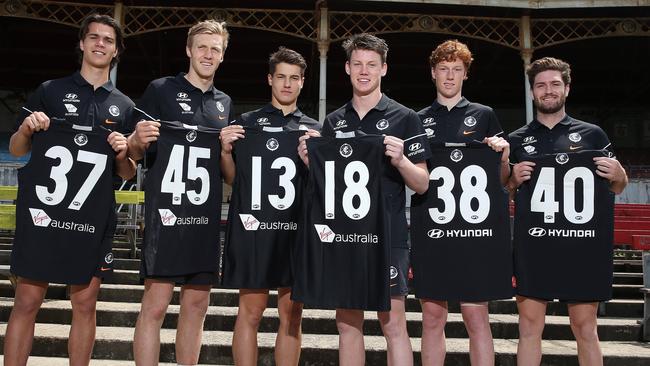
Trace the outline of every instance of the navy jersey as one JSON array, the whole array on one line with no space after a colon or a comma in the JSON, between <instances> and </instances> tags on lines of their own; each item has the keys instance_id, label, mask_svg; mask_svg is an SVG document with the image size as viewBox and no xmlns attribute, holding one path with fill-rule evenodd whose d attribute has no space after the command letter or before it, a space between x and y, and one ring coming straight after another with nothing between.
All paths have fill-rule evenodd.
<instances>
[{"instance_id":1,"label":"navy jersey","mask_svg":"<svg viewBox=\"0 0 650 366\"><path fill-rule=\"evenodd\" d=\"M145 220L145 231L141 274L145 277L158 276L179 276L201 272L217 272L220 240L219 234L222 194L222 186L219 165L220 151L219 130L198 126L190 126L179 123L161 122L160 135L157 142L158 148L158 158L153 166L147 173L145 184L146 203Z\"/></svg>"},{"instance_id":2,"label":"navy jersey","mask_svg":"<svg viewBox=\"0 0 650 366\"><path fill-rule=\"evenodd\" d=\"M459 143L457 147L440 146L432 149L432 161L436 163L430 174L430 182L427 195L413 195L411 211L411 248L415 293L418 298L438 300L482 301L511 297L513 293L511 282L512 272L512 258L508 206L508 194L503 188L500 181L501 154L482 144L469 145Z\"/></svg>"},{"instance_id":3,"label":"navy jersey","mask_svg":"<svg viewBox=\"0 0 650 366\"><path fill-rule=\"evenodd\" d=\"M38 132L33 135L30 161L17 172L19 185L16 212L16 230L11 260L11 272L19 276L38 281L72 284L87 284L101 264L112 262L112 255L106 261L105 256L109 255L102 246L103 238L113 236L113 218L114 196L112 182L115 153L107 141L109 130L88 126L76 126L60 122L51 124L47 131Z\"/></svg>"},{"instance_id":4,"label":"navy jersey","mask_svg":"<svg viewBox=\"0 0 650 366\"><path fill-rule=\"evenodd\" d=\"M609 182L597 175L593 157L607 155L604 151L586 151L575 153L541 154L525 158L536 163L531 179L520 186L516 196L516 209L514 231L515 273L517 281L517 293L524 296L548 299L559 299L579 301L597 301L610 299L613 273L613 215L614 195L609 189Z\"/></svg>"},{"instance_id":5,"label":"navy jersey","mask_svg":"<svg viewBox=\"0 0 650 366\"><path fill-rule=\"evenodd\" d=\"M310 158L309 177L304 200L304 224L301 228L295 256L295 275L292 298L311 306L322 308L342 308L386 311L390 309L389 277L390 273L390 205L381 178L390 163L384 153L383 136L367 135L349 138L311 138L307 140Z\"/></svg>"},{"instance_id":6,"label":"navy jersey","mask_svg":"<svg viewBox=\"0 0 650 366\"><path fill-rule=\"evenodd\" d=\"M224 255L223 280L222 284L226 287L243 288L264 288L287 287L292 284L291 265L291 252L296 240L300 212L303 187L306 176L305 167L297 153L298 139L305 131L285 131L268 128L246 128L246 138L237 141L232 149L236 170L229 210Z\"/></svg>"}]
</instances>

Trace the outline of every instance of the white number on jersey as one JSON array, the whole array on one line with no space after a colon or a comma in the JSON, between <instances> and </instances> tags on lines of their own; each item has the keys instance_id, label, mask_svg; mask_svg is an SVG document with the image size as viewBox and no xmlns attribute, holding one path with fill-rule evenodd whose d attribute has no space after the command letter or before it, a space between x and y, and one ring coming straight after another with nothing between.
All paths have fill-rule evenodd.
<instances>
[{"instance_id":1,"label":"white number on jersey","mask_svg":"<svg viewBox=\"0 0 650 366\"><path fill-rule=\"evenodd\" d=\"M482 222L488 217L490 210L490 198L486 191L487 183L487 175L483 168L477 165L470 165L462 170L460 176L460 183L462 190L459 200L459 205L460 213L464 220L472 224L477 224ZM430 180L438 180L442 179L443 183L438 189L438 198L444 202L444 211L441 211L437 208L429 208L429 215L434 222L440 224L445 224L450 222L454 218L456 209L456 198L452 195L452 190L455 184L455 178L452 172L448 167L440 166L433 169L430 175ZM472 209L471 204L474 199L478 204L476 211ZM475 180L475 184L471 183Z\"/></svg>"},{"instance_id":2,"label":"white number on jersey","mask_svg":"<svg viewBox=\"0 0 650 366\"><path fill-rule=\"evenodd\" d=\"M60 164L51 168L50 177L55 183L53 192L50 192L46 186L35 185L35 189L37 196L42 203L52 206L57 205L62 202L65 197L68 187L67 173L71 170L74 162L71 152L66 148L62 146L53 146L46 151L45 156L54 159L60 159ZM77 154L77 161L86 163L93 164L93 168L68 206L68 209L76 210L80 210L85 201L105 170L107 158L106 154L100 154L83 150L79 150Z\"/></svg>"},{"instance_id":3,"label":"white number on jersey","mask_svg":"<svg viewBox=\"0 0 650 366\"><path fill-rule=\"evenodd\" d=\"M369 181L369 172L367 167L363 162L357 161L352 161L346 165L344 172L344 181L346 185L342 199L342 204L344 212L350 219L357 220L363 219L368 213L370 209L370 195L366 187ZM325 161L325 218L330 219L335 219L335 161ZM359 200L359 207L354 207L353 201L356 196ZM353 179L358 174L358 180Z\"/></svg>"},{"instance_id":4,"label":"white number on jersey","mask_svg":"<svg viewBox=\"0 0 650 366\"><path fill-rule=\"evenodd\" d=\"M187 180L201 180L201 190L197 192L193 190L186 191L185 182L183 179L183 172L185 151L185 147L181 145L174 145L172 149L162 181L160 191L163 193L172 193L172 205L181 205L181 195L186 194L189 202L195 205L201 205L207 201L210 190L210 183L209 174L206 168L197 166L198 159L210 159L210 149L191 146L189 146Z\"/></svg>"},{"instance_id":5,"label":"white number on jersey","mask_svg":"<svg viewBox=\"0 0 650 366\"><path fill-rule=\"evenodd\" d=\"M284 189L284 198L277 195L268 195L268 202L276 209L281 210L285 210L292 206L295 199L295 188L291 181L296 176L296 167L294 163L290 158L284 157L278 157L271 163L271 169L277 170L284 169L284 173L280 175L278 185ZM262 164L262 157L258 156L252 156L252 165L251 210L261 210L261 206Z\"/></svg>"},{"instance_id":6,"label":"white number on jersey","mask_svg":"<svg viewBox=\"0 0 650 366\"><path fill-rule=\"evenodd\" d=\"M563 214L568 221L574 224L581 224L589 222L593 218L594 212L594 177L592 172L586 167L574 167L567 171L563 179ZM556 213L559 212L559 204L555 199L555 168L549 167L542 167L531 197L531 202L530 207L532 212L541 212L544 216L544 223L554 223ZM578 212L576 209L575 198L575 186L577 179L581 179L583 183L583 195L582 199L583 205L582 211Z\"/></svg>"}]
</instances>

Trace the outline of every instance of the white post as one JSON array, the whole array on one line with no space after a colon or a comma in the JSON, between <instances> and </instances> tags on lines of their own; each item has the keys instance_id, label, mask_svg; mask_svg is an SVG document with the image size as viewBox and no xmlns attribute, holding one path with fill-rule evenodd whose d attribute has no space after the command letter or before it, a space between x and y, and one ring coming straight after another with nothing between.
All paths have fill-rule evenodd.
<instances>
[{"instance_id":1,"label":"white post","mask_svg":"<svg viewBox=\"0 0 650 366\"><path fill-rule=\"evenodd\" d=\"M123 3L119 0L115 2L115 5L113 17L119 26L122 26L123 7ZM117 64L110 70L110 74L109 77L112 83L116 88L117 86L116 80L117 78Z\"/></svg>"},{"instance_id":2,"label":"white post","mask_svg":"<svg viewBox=\"0 0 650 366\"><path fill-rule=\"evenodd\" d=\"M320 8L319 35L318 45L320 57L319 58L320 62L319 97L319 121L323 122L326 115L326 95L327 87L326 89L327 75L327 54L329 47L329 28L328 9L324 6Z\"/></svg>"}]
</instances>

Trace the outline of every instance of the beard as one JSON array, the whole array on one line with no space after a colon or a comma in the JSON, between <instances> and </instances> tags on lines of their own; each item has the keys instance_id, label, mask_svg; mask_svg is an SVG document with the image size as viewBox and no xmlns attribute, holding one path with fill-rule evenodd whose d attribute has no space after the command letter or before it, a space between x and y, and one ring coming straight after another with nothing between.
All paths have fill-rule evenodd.
<instances>
[{"instance_id":1,"label":"beard","mask_svg":"<svg viewBox=\"0 0 650 366\"><path fill-rule=\"evenodd\" d=\"M544 103L541 98L537 98L533 100L535 106L538 112L545 114L553 114L559 111L564 107L566 99L565 95L560 95L558 100L554 103L549 105Z\"/></svg>"}]
</instances>

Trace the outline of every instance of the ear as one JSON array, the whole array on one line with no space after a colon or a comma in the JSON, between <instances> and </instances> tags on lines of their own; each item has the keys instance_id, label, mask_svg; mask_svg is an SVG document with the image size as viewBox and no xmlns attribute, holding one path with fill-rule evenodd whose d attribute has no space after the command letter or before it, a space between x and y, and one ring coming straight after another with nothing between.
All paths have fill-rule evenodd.
<instances>
[{"instance_id":1,"label":"ear","mask_svg":"<svg viewBox=\"0 0 650 366\"><path fill-rule=\"evenodd\" d=\"M305 79L304 76L302 77L301 78L299 86L299 89L302 89L304 84Z\"/></svg>"},{"instance_id":2,"label":"ear","mask_svg":"<svg viewBox=\"0 0 650 366\"><path fill-rule=\"evenodd\" d=\"M350 76L351 71L350 73L350 66L349 61L346 61L345 66L345 70L348 76L349 74Z\"/></svg>"},{"instance_id":3,"label":"ear","mask_svg":"<svg viewBox=\"0 0 650 366\"><path fill-rule=\"evenodd\" d=\"M82 52L84 51L84 49L83 40L80 40L79 43L79 47Z\"/></svg>"},{"instance_id":4,"label":"ear","mask_svg":"<svg viewBox=\"0 0 650 366\"><path fill-rule=\"evenodd\" d=\"M271 74L267 74L268 85L271 86L272 86L272 80L273 76Z\"/></svg>"},{"instance_id":5,"label":"ear","mask_svg":"<svg viewBox=\"0 0 650 366\"><path fill-rule=\"evenodd\" d=\"M186 46L186 53L187 57L191 58L191 51L189 46Z\"/></svg>"},{"instance_id":6,"label":"ear","mask_svg":"<svg viewBox=\"0 0 650 366\"><path fill-rule=\"evenodd\" d=\"M431 77L434 82L435 82L436 79L435 74L435 67L431 67L430 73L431 71Z\"/></svg>"},{"instance_id":7,"label":"ear","mask_svg":"<svg viewBox=\"0 0 650 366\"><path fill-rule=\"evenodd\" d=\"M567 84L565 87L565 97L568 97L570 89L570 84Z\"/></svg>"},{"instance_id":8,"label":"ear","mask_svg":"<svg viewBox=\"0 0 650 366\"><path fill-rule=\"evenodd\" d=\"M387 73L388 66L387 63L383 63L382 67L382 71L381 76L384 77Z\"/></svg>"}]
</instances>

